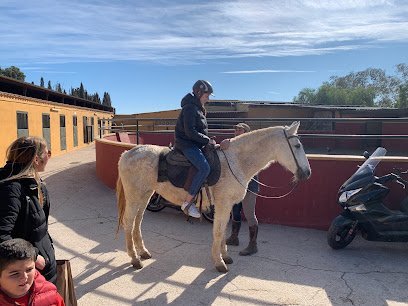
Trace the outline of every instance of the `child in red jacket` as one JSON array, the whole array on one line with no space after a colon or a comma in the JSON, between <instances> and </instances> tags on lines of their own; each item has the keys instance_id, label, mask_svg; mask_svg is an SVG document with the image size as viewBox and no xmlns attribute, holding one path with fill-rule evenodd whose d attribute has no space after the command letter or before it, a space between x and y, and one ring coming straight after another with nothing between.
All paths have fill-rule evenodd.
<instances>
[{"instance_id":1,"label":"child in red jacket","mask_svg":"<svg viewBox=\"0 0 408 306\"><path fill-rule=\"evenodd\" d=\"M26 306L64 306L64 302L62 298L59 294L55 285L48 281L35 269L36 251L34 247L28 242L19 238L3 241L0 245L0 305L5 306L13 306L17 305Z\"/></svg>"}]
</instances>

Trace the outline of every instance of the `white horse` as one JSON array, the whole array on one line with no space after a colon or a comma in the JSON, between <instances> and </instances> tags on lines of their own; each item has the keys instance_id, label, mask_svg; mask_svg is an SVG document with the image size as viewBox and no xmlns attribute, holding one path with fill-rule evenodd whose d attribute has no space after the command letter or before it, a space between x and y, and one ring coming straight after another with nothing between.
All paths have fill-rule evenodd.
<instances>
[{"instance_id":1,"label":"white horse","mask_svg":"<svg viewBox=\"0 0 408 306\"><path fill-rule=\"evenodd\" d=\"M295 121L290 127L278 126L255 130L231 139L229 148L223 152L218 151L221 164L221 177L215 185L210 187L212 202L215 208L213 231L212 257L218 272L228 272L227 265L233 262L227 251L227 247L225 243L225 233L232 206L242 200L246 193L246 188L251 178L261 170L268 167L272 162L276 161L291 172L294 176L294 181L307 179L311 174L310 166L302 145L296 134L300 123ZM127 252L131 259L131 263L137 270L143 267L141 260L151 258L151 255L144 245L141 232L141 224L146 207L152 194L156 192L171 202L181 204L188 193L182 188L177 188L169 182L157 182L159 154L165 147L153 145L139 145L122 154L118 163L118 179L116 188L118 205L118 231L120 226L124 228ZM209 199L204 196L203 203L204 207L209 205Z\"/></svg>"}]
</instances>

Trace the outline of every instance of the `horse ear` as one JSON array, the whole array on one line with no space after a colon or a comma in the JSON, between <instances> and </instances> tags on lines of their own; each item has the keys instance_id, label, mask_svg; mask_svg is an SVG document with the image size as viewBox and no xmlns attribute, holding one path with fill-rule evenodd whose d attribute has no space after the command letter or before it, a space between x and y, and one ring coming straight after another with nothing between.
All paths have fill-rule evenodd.
<instances>
[{"instance_id":1,"label":"horse ear","mask_svg":"<svg viewBox=\"0 0 408 306\"><path fill-rule=\"evenodd\" d=\"M288 130L292 136L293 135L296 134L300 125L300 121L297 121L293 122L289 128L288 129Z\"/></svg>"}]
</instances>

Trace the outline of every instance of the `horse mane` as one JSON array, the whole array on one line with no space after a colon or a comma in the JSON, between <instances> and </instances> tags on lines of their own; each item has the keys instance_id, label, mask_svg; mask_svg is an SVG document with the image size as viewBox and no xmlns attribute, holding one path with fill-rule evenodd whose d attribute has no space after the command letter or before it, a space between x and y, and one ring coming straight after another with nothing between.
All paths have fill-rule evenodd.
<instances>
[{"instance_id":1,"label":"horse mane","mask_svg":"<svg viewBox=\"0 0 408 306\"><path fill-rule=\"evenodd\" d=\"M255 130L242 134L231 139L231 143L237 142L235 143L239 146L243 142L247 143L252 141L256 141L253 139L256 139L265 137L270 136L277 133L281 130L285 128L284 126L272 126L274 127L270 127L262 129ZM257 136L257 138L254 138L254 136Z\"/></svg>"},{"instance_id":2,"label":"horse mane","mask_svg":"<svg viewBox=\"0 0 408 306\"><path fill-rule=\"evenodd\" d=\"M235 164L235 163L243 165L250 166L250 160L246 160L243 156L252 156L254 151L254 147L259 147L261 151L263 148L259 146L260 141L261 143L268 140L266 139L271 139L274 135L278 135L279 131L280 132L287 127L281 126L275 126L262 129L254 130L250 132L245 133L230 139L230 147L226 150L237 156L237 158L233 160L230 160L231 164ZM263 165L261 170L268 168L276 160L268 160L268 162Z\"/></svg>"}]
</instances>

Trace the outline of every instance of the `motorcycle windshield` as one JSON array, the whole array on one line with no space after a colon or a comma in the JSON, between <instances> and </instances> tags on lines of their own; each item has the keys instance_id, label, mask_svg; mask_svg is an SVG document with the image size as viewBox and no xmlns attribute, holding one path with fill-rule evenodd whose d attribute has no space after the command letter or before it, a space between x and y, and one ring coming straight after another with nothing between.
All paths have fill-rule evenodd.
<instances>
[{"instance_id":1,"label":"motorcycle windshield","mask_svg":"<svg viewBox=\"0 0 408 306\"><path fill-rule=\"evenodd\" d=\"M383 156L385 156L387 152L385 148L378 147L371 155L358 169L342 186L340 190L342 191L355 189L363 187L368 183L374 181L374 173L375 169L381 160Z\"/></svg>"}]
</instances>

